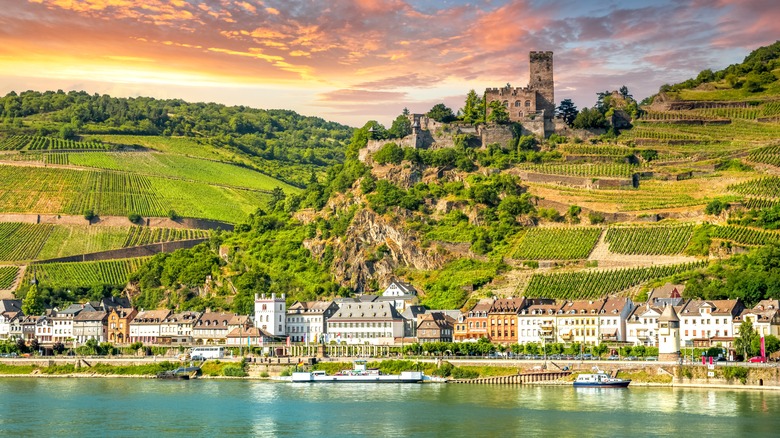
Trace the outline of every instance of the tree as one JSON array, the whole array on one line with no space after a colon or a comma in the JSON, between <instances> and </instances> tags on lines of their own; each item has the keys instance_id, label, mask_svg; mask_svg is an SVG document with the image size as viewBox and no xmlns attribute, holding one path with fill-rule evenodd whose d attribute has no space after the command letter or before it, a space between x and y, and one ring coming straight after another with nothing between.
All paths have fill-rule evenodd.
<instances>
[{"instance_id":1,"label":"tree","mask_svg":"<svg viewBox=\"0 0 780 438\"><path fill-rule=\"evenodd\" d=\"M269 202L269 206L272 211L279 203L285 199L286 195L281 187L277 186L272 190L271 196L271 200Z\"/></svg>"},{"instance_id":2,"label":"tree","mask_svg":"<svg viewBox=\"0 0 780 438\"><path fill-rule=\"evenodd\" d=\"M571 127L573 123L579 112L579 111L574 104L571 99L564 99L556 109L556 115L562 118L567 125Z\"/></svg>"},{"instance_id":3,"label":"tree","mask_svg":"<svg viewBox=\"0 0 780 438\"><path fill-rule=\"evenodd\" d=\"M739 331L739 335L734 342L734 347L737 353L742 353L743 357L745 360L754 355L755 351L753 348L753 343L759 336L753 327L751 320L744 320L740 326Z\"/></svg>"},{"instance_id":4,"label":"tree","mask_svg":"<svg viewBox=\"0 0 780 438\"><path fill-rule=\"evenodd\" d=\"M492 123L504 124L509 122L509 114L507 109L501 101L495 100L490 102L489 106L490 112L487 117L487 122Z\"/></svg>"},{"instance_id":5,"label":"tree","mask_svg":"<svg viewBox=\"0 0 780 438\"><path fill-rule=\"evenodd\" d=\"M606 128L608 125L607 121L603 114L596 108L593 109L583 108L576 117L573 123L573 127L577 129L583 129Z\"/></svg>"},{"instance_id":6,"label":"tree","mask_svg":"<svg viewBox=\"0 0 780 438\"><path fill-rule=\"evenodd\" d=\"M59 134L61 138L67 140L71 140L75 138L75 130L73 126L68 124L61 126Z\"/></svg>"},{"instance_id":7,"label":"tree","mask_svg":"<svg viewBox=\"0 0 780 438\"><path fill-rule=\"evenodd\" d=\"M33 284L29 289L23 301L22 306L22 310L25 315L41 315L44 313L45 309L43 301L38 290L37 284Z\"/></svg>"},{"instance_id":8,"label":"tree","mask_svg":"<svg viewBox=\"0 0 780 438\"><path fill-rule=\"evenodd\" d=\"M138 225L142 223L142 219L143 219L140 214L136 213L131 213L128 217L129 221L134 224Z\"/></svg>"},{"instance_id":9,"label":"tree","mask_svg":"<svg viewBox=\"0 0 780 438\"><path fill-rule=\"evenodd\" d=\"M434 106L426 115L430 118L436 121L444 123L448 123L453 121L456 119L453 111L442 103L434 105Z\"/></svg>"},{"instance_id":10,"label":"tree","mask_svg":"<svg viewBox=\"0 0 780 438\"><path fill-rule=\"evenodd\" d=\"M619 90L619 94L622 95L620 96L627 100L629 99L633 100L633 96L630 93L627 87L628 86L623 85Z\"/></svg>"},{"instance_id":11,"label":"tree","mask_svg":"<svg viewBox=\"0 0 780 438\"><path fill-rule=\"evenodd\" d=\"M403 138L412 133L412 128L410 119L406 115L401 114L394 120L388 132L388 136L391 138Z\"/></svg>"},{"instance_id":12,"label":"tree","mask_svg":"<svg viewBox=\"0 0 780 438\"><path fill-rule=\"evenodd\" d=\"M476 124L484 122L485 104L484 100L472 89L467 95L464 108L463 109L463 121L467 123Z\"/></svg>"},{"instance_id":13,"label":"tree","mask_svg":"<svg viewBox=\"0 0 780 438\"><path fill-rule=\"evenodd\" d=\"M89 221L92 221L96 216L96 215L94 211L95 210L89 209L84 212L84 218Z\"/></svg>"}]
</instances>

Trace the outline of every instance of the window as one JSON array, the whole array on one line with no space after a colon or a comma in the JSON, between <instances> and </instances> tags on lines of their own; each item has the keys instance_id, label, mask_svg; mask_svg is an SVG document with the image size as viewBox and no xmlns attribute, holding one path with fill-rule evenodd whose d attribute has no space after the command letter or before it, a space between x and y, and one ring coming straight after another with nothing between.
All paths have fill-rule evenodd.
<instances>
[{"instance_id":1,"label":"window","mask_svg":"<svg viewBox=\"0 0 780 438\"><path fill-rule=\"evenodd\" d=\"M528 108L530 108L531 104L531 101L530 100L526 100L525 105Z\"/></svg>"}]
</instances>

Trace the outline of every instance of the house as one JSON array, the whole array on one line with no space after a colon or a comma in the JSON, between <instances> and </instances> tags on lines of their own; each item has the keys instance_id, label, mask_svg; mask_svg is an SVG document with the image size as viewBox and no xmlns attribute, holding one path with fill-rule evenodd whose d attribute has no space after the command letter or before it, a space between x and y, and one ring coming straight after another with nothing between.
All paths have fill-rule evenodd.
<instances>
[{"instance_id":1,"label":"house","mask_svg":"<svg viewBox=\"0 0 780 438\"><path fill-rule=\"evenodd\" d=\"M73 336L75 343L82 344L88 340L93 339L99 342L106 342L107 338L107 326L108 314L104 311L101 310L97 311L83 311L74 317L73 322Z\"/></svg>"},{"instance_id":2,"label":"house","mask_svg":"<svg viewBox=\"0 0 780 438\"><path fill-rule=\"evenodd\" d=\"M427 310L424 306L418 305L407 306L401 314L404 319L404 338L417 338L417 328L420 316L425 315Z\"/></svg>"},{"instance_id":3,"label":"house","mask_svg":"<svg viewBox=\"0 0 780 438\"><path fill-rule=\"evenodd\" d=\"M50 319L50 310L45 315L38 317L36 321L35 334L35 338L38 340L39 344L49 344L53 343L52 331L52 327Z\"/></svg>"},{"instance_id":4,"label":"house","mask_svg":"<svg viewBox=\"0 0 780 438\"><path fill-rule=\"evenodd\" d=\"M328 321L326 341L344 342L350 344L361 344L386 345L393 344L395 338L404 336L404 319L392 304L388 302L357 302L355 303L344 303L339 309Z\"/></svg>"},{"instance_id":5,"label":"house","mask_svg":"<svg viewBox=\"0 0 780 438\"><path fill-rule=\"evenodd\" d=\"M52 338L52 342L68 343L74 341L73 326L73 321L76 316L83 311L92 312L98 310L88 303L86 304L73 304L62 310L55 308L50 315L50 322L52 326L53 333Z\"/></svg>"},{"instance_id":6,"label":"house","mask_svg":"<svg viewBox=\"0 0 780 438\"><path fill-rule=\"evenodd\" d=\"M125 307L115 307L108 311L107 326L107 339L109 343L122 344L129 343L130 335L130 323L138 313L137 309Z\"/></svg>"},{"instance_id":7,"label":"house","mask_svg":"<svg viewBox=\"0 0 780 438\"><path fill-rule=\"evenodd\" d=\"M177 313L173 313L164 319L160 326L160 337L163 343L170 345L192 343L192 331L195 324L201 316L201 312L187 311Z\"/></svg>"},{"instance_id":8,"label":"house","mask_svg":"<svg viewBox=\"0 0 780 438\"><path fill-rule=\"evenodd\" d=\"M144 343L153 344L157 343L157 339L160 335L160 328L162 321L170 315L170 310L156 310L146 311L142 310L135 315L129 325L129 335L130 343L140 342Z\"/></svg>"},{"instance_id":9,"label":"house","mask_svg":"<svg viewBox=\"0 0 780 438\"><path fill-rule=\"evenodd\" d=\"M339 308L335 302L331 301L312 301L304 302L296 301L287 310L286 318L287 326L287 334L290 338L291 342L309 342L318 343L323 342L324 335L327 331L327 321Z\"/></svg>"},{"instance_id":10,"label":"house","mask_svg":"<svg viewBox=\"0 0 780 438\"><path fill-rule=\"evenodd\" d=\"M194 323L192 331L193 343L201 345L213 345L224 344L228 334L231 330L229 326L236 314L212 312L207 311ZM234 323L233 328L238 328L241 324L235 325Z\"/></svg>"},{"instance_id":11,"label":"house","mask_svg":"<svg viewBox=\"0 0 780 438\"><path fill-rule=\"evenodd\" d=\"M99 310L103 310L109 312L116 308L125 308L127 309L132 308L130 301L127 297L116 297L113 296L109 297L105 297L101 299L97 306L92 306Z\"/></svg>"},{"instance_id":12,"label":"house","mask_svg":"<svg viewBox=\"0 0 780 438\"><path fill-rule=\"evenodd\" d=\"M740 300L701 300L697 299L688 301L683 309L678 314L680 321L680 337L682 345L688 347L708 347L718 345L729 346L733 341L735 335L733 321L742 313L744 306Z\"/></svg>"},{"instance_id":13,"label":"house","mask_svg":"<svg viewBox=\"0 0 780 438\"><path fill-rule=\"evenodd\" d=\"M11 328L12 322L17 320L19 318L24 316L21 308L22 304L20 300L0 300L0 340L4 340L11 339Z\"/></svg>"},{"instance_id":14,"label":"house","mask_svg":"<svg viewBox=\"0 0 780 438\"><path fill-rule=\"evenodd\" d=\"M492 307L495 300L491 298L480 299L468 312L463 314L457 319L453 333L455 342L461 342L466 341L475 342L481 338L488 338L488 315Z\"/></svg>"},{"instance_id":15,"label":"house","mask_svg":"<svg viewBox=\"0 0 780 438\"><path fill-rule=\"evenodd\" d=\"M587 300L567 301L558 312L557 325L558 342L567 343L582 343L592 345L596 345L600 343L599 322L600 313L607 299L601 299L597 300Z\"/></svg>"},{"instance_id":16,"label":"house","mask_svg":"<svg viewBox=\"0 0 780 438\"><path fill-rule=\"evenodd\" d=\"M565 302L552 302L554 303L534 304L522 309L518 316L518 338L517 342L521 344L534 343L552 343L556 342L556 329L557 315L559 311L564 306Z\"/></svg>"},{"instance_id":17,"label":"house","mask_svg":"<svg viewBox=\"0 0 780 438\"><path fill-rule=\"evenodd\" d=\"M273 337L269 334L261 329L254 327L250 327L246 329L238 328L233 329L227 336L225 344L230 347L262 347L273 341Z\"/></svg>"},{"instance_id":18,"label":"house","mask_svg":"<svg viewBox=\"0 0 780 438\"><path fill-rule=\"evenodd\" d=\"M255 294L254 313L254 325L262 329L273 336L287 336L286 323L286 298L285 293L278 297L274 292L268 296Z\"/></svg>"},{"instance_id":19,"label":"house","mask_svg":"<svg viewBox=\"0 0 780 438\"><path fill-rule=\"evenodd\" d=\"M420 315L416 330L419 343L442 342L452 342L453 336L453 332L455 321L452 317L442 312L436 311Z\"/></svg>"},{"instance_id":20,"label":"house","mask_svg":"<svg viewBox=\"0 0 780 438\"><path fill-rule=\"evenodd\" d=\"M761 301L751 309L744 309L739 316L735 317L733 321L733 336L738 336L740 324L745 321L750 321L754 329L761 336L773 335L780 338L780 301L771 299Z\"/></svg>"},{"instance_id":21,"label":"house","mask_svg":"<svg viewBox=\"0 0 780 438\"><path fill-rule=\"evenodd\" d=\"M679 306L683 300L682 295L685 289L685 285L679 284L666 283L662 286L651 290L648 295L648 303L662 309L667 305Z\"/></svg>"},{"instance_id":22,"label":"house","mask_svg":"<svg viewBox=\"0 0 780 438\"><path fill-rule=\"evenodd\" d=\"M488 337L493 343L508 344L517 343L517 328L518 316L520 311L527 306L526 298L503 298L495 300L488 313L487 321L488 325Z\"/></svg>"},{"instance_id":23,"label":"house","mask_svg":"<svg viewBox=\"0 0 780 438\"><path fill-rule=\"evenodd\" d=\"M633 309L633 303L630 298L624 297L608 297L599 312L599 330L600 342L626 342L626 322Z\"/></svg>"},{"instance_id":24,"label":"house","mask_svg":"<svg viewBox=\"0 0 780 438\"><path fill-rule=\"evenodd\" d=\"M419 303L418 292L411 284L403 282L394 279L387 287L380 297L377 297L376 301L390 301L399 312L403 312L407 306L416 305Z\"/></svg>"},{"instance_id":25,"label":"house","mask_svg":"<svg viewBox=\"0 0 780 438\"><path fill-rule=\"evenodd\" d=\"M21 322L22 339L23 339L28 343L36 338L36 328L38 319L42 317L34 315L30 315L28 316L24 316Z\"/></svg>"}]
</instances>

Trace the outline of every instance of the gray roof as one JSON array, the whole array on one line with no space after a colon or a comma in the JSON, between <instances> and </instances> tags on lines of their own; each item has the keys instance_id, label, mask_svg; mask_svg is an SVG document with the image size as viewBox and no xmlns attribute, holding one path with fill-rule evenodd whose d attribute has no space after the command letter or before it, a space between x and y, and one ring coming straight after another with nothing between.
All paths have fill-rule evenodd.
<instances>
[{"instance_id":1,"label":"gray roof","mask_svg":"<svg viewBox=\"0 0 780 438\"><path fill-rule=\"evenodd\" d=\"M5 312L11 311L12 312L17 311L21 311L22 305L22 300L0 300L0 313Z\"/></svg>"},{"instance_id":2,"label":"gray roof","mask_svg":"<svg viewBox=\"0 0 780 438\"><path fill-rule=\"evenodd\" d=\"M385 302L363 302L359 303L344 303L340 308L328 321L347 320L377 320L402 319L402 317L391 303Z\"/></svg>"}]
</instances>

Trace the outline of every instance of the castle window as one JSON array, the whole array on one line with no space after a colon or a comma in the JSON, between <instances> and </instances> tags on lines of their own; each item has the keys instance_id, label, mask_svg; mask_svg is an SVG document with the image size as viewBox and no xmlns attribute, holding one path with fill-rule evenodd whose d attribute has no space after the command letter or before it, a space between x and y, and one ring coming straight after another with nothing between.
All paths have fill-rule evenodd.
<instances>
[{"instance_id":1,"label":"castle window","mask_svg":"<svg viewBox=\"0 0 780 438\"><path fill-rule=\"evenodd\" d=\"M504 107L508 108L509 106L509 102L507 101L503 101L503 103Z\"/></svg>"},{"instance_id":2,"label":"castle window","mask_svg":"<svg viewBox=\"0 0 780 438\"><path fill-rule=\"evenodd\" d=\"M525 105L528 108L530 108L531 104L531 101L530 100L526 100Z\"/></svg>"},{"instance_id":3,"label":"castle window","mask_svg":"<svg viewBox=\"0 0 780 438\"><path fill-rule=\"evenodd\" d=\"M521 105L521 101L517 100L516 102L515 100L514 106L516 107L520 107Z\"/></svg>"}]
</instances>

